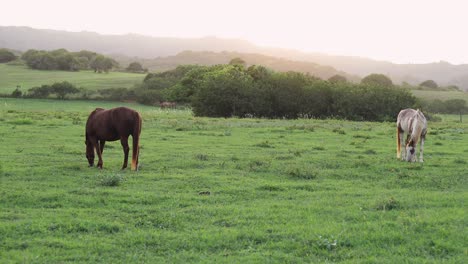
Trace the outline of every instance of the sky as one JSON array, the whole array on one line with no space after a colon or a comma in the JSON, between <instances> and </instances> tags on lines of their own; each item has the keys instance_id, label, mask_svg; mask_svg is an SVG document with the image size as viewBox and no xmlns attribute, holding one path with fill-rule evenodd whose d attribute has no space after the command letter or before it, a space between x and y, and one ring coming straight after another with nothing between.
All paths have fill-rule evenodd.
<instances>
[{"instance_id":1,"label":"sky","mask_svg":"<svg viewBox=\"0 0 468 264\"><path fill-rule=\"evenodd\" d=\"M79 0L45 0L37 1L16 0L12 1L2 0L2 13L0 17L0 26L29 26L35 28L74 31L90 31L105 34L122 34L133 33L161 37L198 38L208 36L215 36L223 38L240 38L262 46L286 48L337 55L357 56L400 63L423 63L445 61L455 64L468 63L468 0L280 0L276 1L252 0L131 0Z\"/></svg>"}]
</instances>

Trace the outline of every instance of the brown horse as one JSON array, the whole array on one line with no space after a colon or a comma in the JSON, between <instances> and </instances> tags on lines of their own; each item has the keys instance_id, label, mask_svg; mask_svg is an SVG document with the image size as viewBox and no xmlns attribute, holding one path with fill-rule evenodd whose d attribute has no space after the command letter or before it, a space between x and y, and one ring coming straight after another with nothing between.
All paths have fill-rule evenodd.
<instances>
[{"instance_id":1,"label":"brown horse","mask_svg":"<svg viewBox=\"0 0 468 264\"><path fill-rule=\"evenodd\" d=\"M86 156L90 166L94 166L94 155L95 149L99 159L97 166L102 169L103 162L102 155L106 141L114 141L120 139L124 152L124 162L122 168L123 169L127 168L129 150L128 137L132 134L133 142L133 151L131 169L136 171L138 167L139 145L139 139L141 131L142 121L140 114L134 110L124 107L112 108L114 109L105 110L101 108L96 108L89 116L86 125L85 137L86 151Z\"/></svg>"}]
</instances>

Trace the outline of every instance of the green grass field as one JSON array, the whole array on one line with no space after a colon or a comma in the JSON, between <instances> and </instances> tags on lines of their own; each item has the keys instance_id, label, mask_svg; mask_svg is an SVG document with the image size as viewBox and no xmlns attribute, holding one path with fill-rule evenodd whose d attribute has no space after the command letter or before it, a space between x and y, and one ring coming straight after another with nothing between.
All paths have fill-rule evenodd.
<instances>
[{"instance_id":1,"label":"green grass field","mask_svg":"<svg viewBox=\"0 0 468 264\"><path fill-rule=\"evenodd\" d=\"M451 99L462 99L468 102L468 92L454 91L440 91L420 90L411 90L411 91L416 97L425 99L431 101L437 99L444 101Z\"/></svg>"},{"instance_id":2,"label":"green grass field","mask_svg":"<svg viewBox=\"0 0 468 264\"><path fill-rule=\"evenodd\" d=\"M56 82L68 81L80 87L91 90L97 90L105 88L129 88L136 84L141 83L145 76L144 74L140 74L119 72L113 72L97 74L92 71L69 72L65 71L51 71L31 70L24 66L15 66L3 64L0 64L0 93L10 93L16 89L17 85L21 86L21 90L24 92L33 87Z\"/></svg>"},{"instance_id":3,"label":"green grass field","mask_svg":"<svg viewBox=\"0 0 468 264\"><path fill-rule=\"evenodd\" d=\"M359 263L466 263L467 185L468 124L455 122L457 116L443 116L443 122L430 123L425 149L425 164L412 164L395 160L395 123L354 122L334 120L281 120L196 118L187 110L164 110L138 105L127 105L141 112L144 120L141 141L140 172L120 171L123 156L120 142L108 142L104 152L104 169L88 168L85 157L84 128L88 113L98 106L108 108L122 104L100 102L0 99L0 263L62 263L66 262L103 263L309 263L328 262Z\"/></svg>"}]
</instances>

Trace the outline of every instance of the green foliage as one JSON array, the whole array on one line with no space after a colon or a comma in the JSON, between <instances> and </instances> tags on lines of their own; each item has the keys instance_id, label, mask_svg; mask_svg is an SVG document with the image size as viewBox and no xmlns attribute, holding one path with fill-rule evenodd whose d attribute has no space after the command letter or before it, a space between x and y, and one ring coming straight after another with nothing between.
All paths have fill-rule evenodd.
<instances>
[{"instance_id":1,"label":"green foliage","mask_svg":"<svg viewBox=\"0 0 468 264\"><path fill-rule=\"evenodd\" d=\"M245 117L249 116L275 118L287 118L310 117L323 118L332 116L355 120L393 120L396 113L403 108L411 107L417 102L408 90L378 85L360 85L344 82L337 82L333 83L319 80L311 76L295 72L277 73L260 66L252 66L247 69L237 67L233 65L219 65L208 68L197 69L186 74L190 77L183 78L181 85L193 93L192 104L195 115L204 116L218 116L225 117L234 116Z\"/></svg>"},{"instance_id":2,"label":"green foliage","mask_svg":"<svg viewBox=\"0 0 468 264\"><path fill-rule=\"evenodd\" d=\"M90 64L90 68L94 70L94 72L100 73L104 72L108 72L113 68L118 66L118 63L114 60L112 58L106 57L103 55L99 54L91 60Z\"/></svg>"},{"instance_id":3,"label":"green foliage","mask_svg":"<svg viewBox=\"0 0 468 264\"><path fill-rule=\"evenodd\" d=\"M375 74L371 74L365 77L361 80L361 84L364 84L372 86L392 87L393 85L393 83L391 79L385 75L383 74L377 74L373 73Z\"/></svg>"},{"instance_id":4,"label":"green foliage","mask_svg":"<svg viewBox=\"0 0 468 264\"><path fill-rule=\"evenodd\" d=\"M346 77L345 77L341 75L338 74L334 75L327 80L330 81L332 83L347 82L347 81Z\"/></svg>"},{"instance_id":5,"label":"green foliage","mask_svg":"<svg viewBox=\"0 0 468 264\"><path fill-rule=\"evenodd\" d=\"M427 80L419 84L419 86L433 89L437 89L438 88L438 84L435 81L431 80Z\"/></svg>"},{"instance_id":6,"label":"green foliage","mask_svg":"<svg viewBox=\"0 0 468 264\"><path fill-rule=\"evenodd\" d=\"M22 93L20 89L19 88L18 86L12 93L11 95L13 96L11 97L18 98L22 96Z\"/></svg>"},{"instance_id":7,"label":"green foliage","mask_svg":"<svg viewBox=\"0 0 468 264\"><path fill-rule=\"evenodd\" d=\"M252 77L235 65L230 65L218 70L212 71L203 76L200 85L193 98L192 105L195 115L217 117L244 116L252 112L249 98L253 97L249 88L252 87Z\"/></svg>"},{"instance_id":8,"label":"green foliage","mask_svg":"<svg viewBox=\"0 0 468 264\"><path fill-rule=\"evenodd\" d=\"M50 94L55 94L58 99L65 99L67 95L75 94L80 92L80 90L72 84L66 81L62 82L57 82L51 85L42 85L39 87L34 87L28 90L28 94L27 95L28 97L37 98L47 98Z\"/></svg>"},{"instance_id":9,"label":"green foliage","mask_svg":"<svg viewBox=\"0 0 468 264\"><path fill-rule=\"evenodd\" d=\"M70 52L64 49L60 49L51 51L42 51L31 49L24 53L21 57L31 69L52 70L75 71L85 69L92 69L96 72L107 72L114 67L118 67L118 63L112 59L90 51Z\"/></svg>"},{"instance_id":10,"label":"green foliage","mask_svg":"<svg viewBox=\"0 0 468 264\"><path fill-rule=\"evenodd\" d=\"M77 88L72 84L66 81L62 82L60 82L52 84L51 89L52 93L56 94L59 99L65 99L66 95L71 94L75 94L79 92L79 89Z\"/></svg>"},{"instance_id":11,"label":"green foliage","mask_svg":"<svg viewBox=\"0 0 468 264\"><path fill-rule=\"evenodd\" d=\"M229 64L232 65L239 65L243 67L247 66L246 65L246 64L245 60L242 59L238 57L236 58L234 58L230 60Z\"/></svg>"},{"instance_id":12,"label":"green foliage","mask_svg":"<svg viewBox=\"0 0 468 264\"><path fill-rule=\"evenodd\" d=\"M378 202L377 203L375 207L377 210L389 211L392 210L399 209L401 205L394 197L391 197Z\"/></svg>"},{"instance_id":13,"label":"green foliage","mask_svg":"<svg viewBox=\"0 0 468 264\"><path fill-rule=\"evenodd\" d=\"M14 53L6 49L2 49L4 48L0 49L0 63L4 63L8 62L13 61L17 58Z\"/></svg>"},{"instance_id":14,"label":"green foliage","mask_svg":"<svg viewBox=\"0 0 468 264\"><path fill-rule=\"evenodd\" d=\"M37 98L47 98L50 94L52 91L51 86L49 85L42 85L38 87L34 87L28 90L28 94L27 95L28 97Z\"/></svg>"},{"instance_id":15,"label":"green foliage","mask_svg":"<svg viewBox=\"0 0 468 264\"><path fill-rule=\"evenodd\" d=\"M103 186L114 187L121 185L121 184L124 180L124 178L122 175L116 174L113 174L109 175L105 175L100 177L99 184Z\"/></svg>"},{"instance_id":16,"label":"green foliage","mask_svg":"<svg viewBox=\"0 0 468 264\"><path fill-rule=\"evenodd\" d=\"M431 101L427 101L427 100L422 102L423 106L423 108L429 112L434 113L455 114L464 113L468 112L467 102L463 99L449 99L445 101L443 101L439 99L435 99Z\"/></svg>"},{"instance_id":17,"label":"green foliage","mask_svg":"<svg viewBox=\"0 0 468 264\"><path fill-rule=\"evenodd\" d=\"M150 73L146 75L143 82L135 87L135 92L138 102L149 105L153 105L162 101L176 101L180 103L189 103L193 94L193 88L183 84L188 83L192 84L191 77L192 76L191 71L198 72L197 70L204 67L192 65L181 65L175 69L159 73Z\"/></svg>"},{"instance_id":18,"label":"green foliage","mask_svg":"<svg viewBox=\"0 0 468 264\"><path fill-rule=\"evenodd\" d=\"M130 63L128 67L126 69L127 71L132 72L137 72L135 73L142 72L146 72L147 70L146 68L145 70L139 62L133 62L131 63Z\"/></svg>"},{"instance_id":19,"label":"green foliage","mask_svg":"<svg viewBox=\"0 0 468 264\"><path fill-rule=\"evenodd\" d=\"M337 86L336 91L333 97L333 111L334 115L340 117L352 120L394 120L396 113L405 108L412 107L416 103L416 99L408 90L399 88L393 88L377 85L376 86L366 85L341 84Z\"/></svg>"},{"instance_id":20,"label":"green foliage","mask_svg":"<svg viewBox=\"0 0 468 264\"><path fill-rule=\"evenodd\" d=\"M467 112L468 108L467 107L466 101L462 99L450 99L445 102L446 108L446 113L454 114Z\"/></svg>"}]
</instances>

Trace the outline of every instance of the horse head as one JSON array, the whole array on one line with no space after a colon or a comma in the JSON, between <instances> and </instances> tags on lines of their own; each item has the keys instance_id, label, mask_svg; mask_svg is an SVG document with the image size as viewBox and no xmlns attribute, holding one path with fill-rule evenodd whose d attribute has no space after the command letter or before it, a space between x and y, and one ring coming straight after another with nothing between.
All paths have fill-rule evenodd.
<instances>
[{"instance_id":1,"label":"horse head","mask_svg":"<svg viewBox=\"0 0 468 264\"><path fill-rule=\"evenodd\" d=\"M416 160L416 154L415 156L416 150L415 145L412 139L407 143L406 148L406 161L411 162L417 161Z\"/></svg>"}]
</instances>

